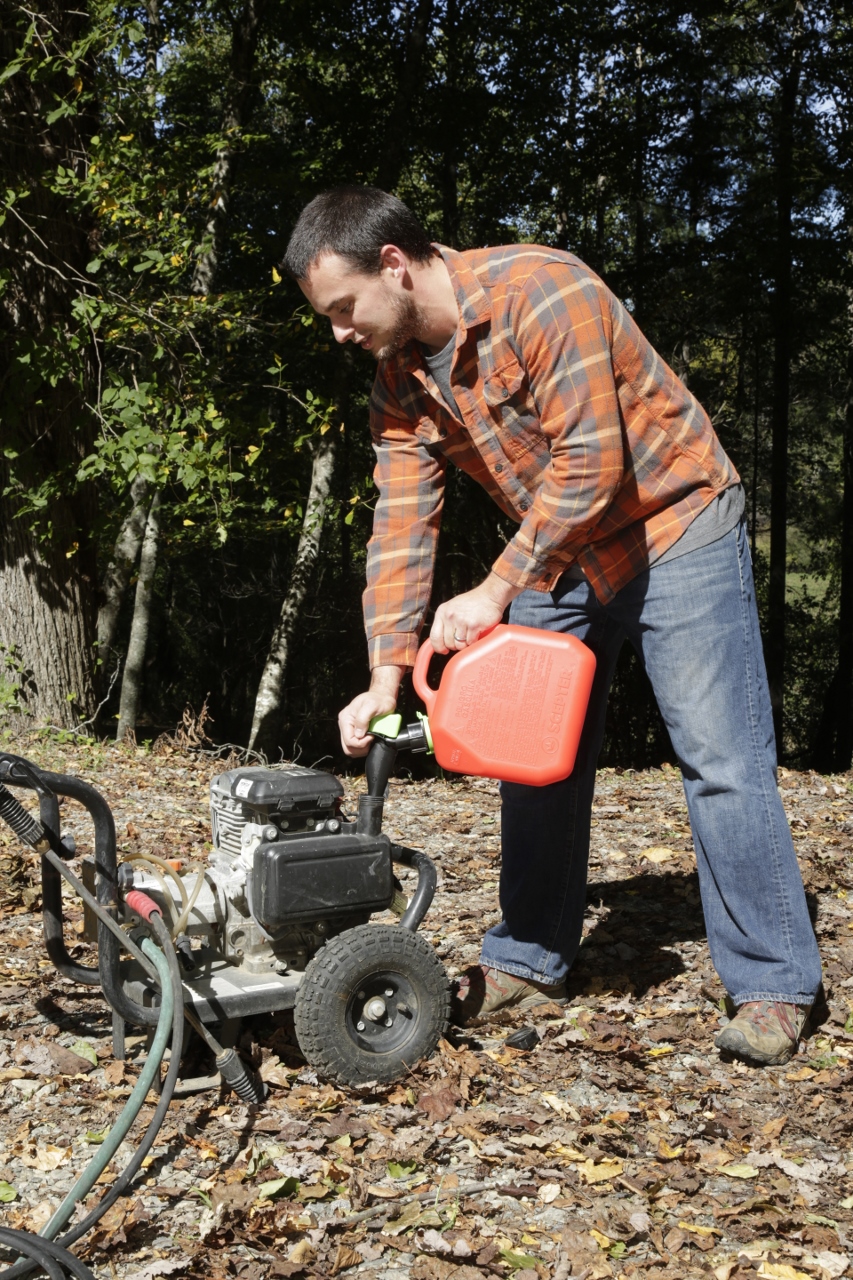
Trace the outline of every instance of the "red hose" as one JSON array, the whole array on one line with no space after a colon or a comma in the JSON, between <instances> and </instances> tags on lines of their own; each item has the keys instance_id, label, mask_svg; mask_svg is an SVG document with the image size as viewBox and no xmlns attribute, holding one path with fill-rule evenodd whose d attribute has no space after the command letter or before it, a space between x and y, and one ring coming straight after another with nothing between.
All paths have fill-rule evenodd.
<instances>
[{"instance_id":1,"label":"red hose","mask_svg":"<svg viewBox=\"0 0 853 1280\"><path fill-rule=\"evenodd\" d=\"M150 896L141 890L133 889L125 895L126 905L145 920L150 922L151 916L155 914L162 916L161 908Z\"/></svg>"}]
</instances>

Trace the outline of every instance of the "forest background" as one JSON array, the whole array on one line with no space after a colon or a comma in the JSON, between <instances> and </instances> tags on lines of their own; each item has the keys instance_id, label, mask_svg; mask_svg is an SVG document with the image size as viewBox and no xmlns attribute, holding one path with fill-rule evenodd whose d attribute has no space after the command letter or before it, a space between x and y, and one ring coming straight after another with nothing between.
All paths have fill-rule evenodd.
<instances>
[{"instance_id":1,"label":"forest background","mask_svg":"<svg viewBox=\"0 0 853 1280\"><path fill-rule=\"evenodd\" d=\"M0 0L0 493L0 732L11 738L25 726L150 739L205 703L211 737L313 764L321 756L341 765L334 717L367 680L360 602L374 494L366 411L374 364L337 345L277 266L299 209L318 191L343 182L374 183L405 199L439 242L458 248L523 240L571 250L601 274L707 409L745 484L778 741L785 762L831 771L850 768L853 741L853 13L842 2L714 0L687 8L670 0L542 5L541 0L231 0L26 5ZM512 530L482 492L459 473L450 475L433 603L466 589L483 577ZM646 679L626 649L610 704L605 761L635 767L673 758Z\"/></svg>"}]
</instances>

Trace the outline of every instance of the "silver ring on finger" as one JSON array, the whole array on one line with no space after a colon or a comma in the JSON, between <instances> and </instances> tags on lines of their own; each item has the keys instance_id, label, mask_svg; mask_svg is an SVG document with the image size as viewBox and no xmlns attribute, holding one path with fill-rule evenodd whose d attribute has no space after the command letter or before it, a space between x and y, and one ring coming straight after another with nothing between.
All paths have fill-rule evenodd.
<instances>
[{"instance_id":1,"label":"silver ring on finger","mask_svg":"<svg viewBox=\"0 0 853 1280\"><path fill-rule=\"evenodd\" d=\"M454 641L457 643L462 644L466 643L466 638L454 633Z\"/></svg>"}]
</instances>

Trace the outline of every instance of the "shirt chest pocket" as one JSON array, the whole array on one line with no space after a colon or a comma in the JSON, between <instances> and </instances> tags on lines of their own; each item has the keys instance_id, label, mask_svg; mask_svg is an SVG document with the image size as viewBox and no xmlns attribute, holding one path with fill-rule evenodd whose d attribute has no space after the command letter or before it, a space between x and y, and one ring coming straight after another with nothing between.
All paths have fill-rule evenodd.
<instances>
[{"instance_id":1,"label":"shirt chest pocket","mask_svg":"<svg viewBox=\"0 0 853 1280\"><path fill-rule=\"evenodd\" d=\"M519 457L529 451L541 437L538 416L523 368L513 356L494 369L484 382L483 394L491 423L508 455Z\"/></svg>"}]
</instances>

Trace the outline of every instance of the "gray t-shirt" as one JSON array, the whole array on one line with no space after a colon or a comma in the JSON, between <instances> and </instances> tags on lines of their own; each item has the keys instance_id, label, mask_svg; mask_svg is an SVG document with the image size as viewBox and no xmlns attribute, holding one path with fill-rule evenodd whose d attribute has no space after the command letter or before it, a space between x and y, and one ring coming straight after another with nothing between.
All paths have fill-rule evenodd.
<instances>
[{"instance_id":1,"label":"gray t-shirt","mask_svg":"<svg viewBox=\"0 0 853 1280\"><path fill-rule=\"evenodd\" d=\"M461 415L450 387L450 373L456 342L455 331L446 346L435 355L429 354L426 348L422 347L423 357L448 407L461 419Z\"/></svg>"},{"instance_id":2,"label":"gray t-shirt","mask_svg":"<svg viewBox=\"0 0 853 1280\"><path fill-rule=\"evenodd\" d=\"M716 541L736 527L742 517L745 507L745 494L741 484L737 483L720 492L715 498L691 523L678 541L659 557L652 567L665 563ZM450 371L455 350L456 338L455 332L445 347L433 356L424 351L424 359L446 403L461 420L461 416L450 386ZM573 564L565 573L569 578L582 579L586 576L578 564Z\"/></svg>"}]
</instances>

